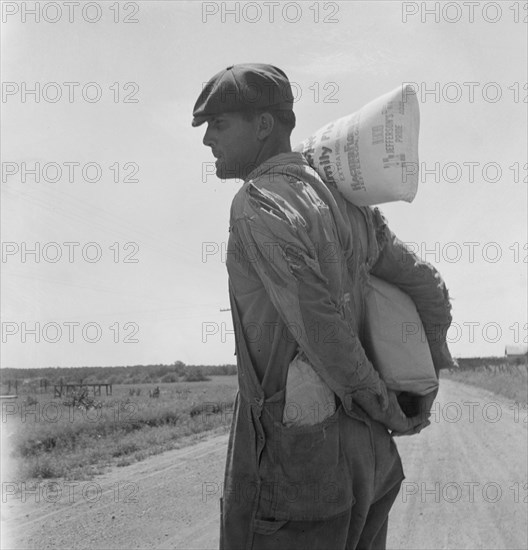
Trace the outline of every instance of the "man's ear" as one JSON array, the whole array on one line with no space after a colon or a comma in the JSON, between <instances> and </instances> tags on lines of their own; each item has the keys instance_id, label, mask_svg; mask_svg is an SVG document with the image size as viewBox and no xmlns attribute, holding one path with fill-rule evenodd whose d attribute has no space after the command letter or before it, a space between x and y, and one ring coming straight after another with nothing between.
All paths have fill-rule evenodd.
<instances>
[{"instance_id":1,"label":"man's ear","mask_svg":"<svg viewBox=\"0 0 528 550\"><path fill-rule=\"evenodd\" d=\"M272 132L274 127L274 118L269 112L259 113L257 124L258 124L257 129L257 137L259 140L263 140L267 138Z\"/></svg>"}]
</instances>

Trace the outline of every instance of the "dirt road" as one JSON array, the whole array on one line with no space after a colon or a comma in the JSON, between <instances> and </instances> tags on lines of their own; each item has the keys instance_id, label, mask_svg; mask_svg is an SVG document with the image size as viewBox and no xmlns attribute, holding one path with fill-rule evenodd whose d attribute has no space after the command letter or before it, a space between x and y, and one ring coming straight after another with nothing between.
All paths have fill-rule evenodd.
<instances>
[{"instance_id":1,"label":"dirt road","mask_svg":"<svg viewBox=\"0 0 528 550\"><path fill-rule=\"evenodd\" d=\"M441 392L433 409L432 426L418 436L397 439L406 475L401 491L390 517L388 549L522 549L528 547L527 511L527 442L527 411L489 392L443 379ZM90 482L51 484L43 483L36 493L24 492L25 503L13 497L17 484L4 485L2 493L2 548L77 549L137 548L146 549L214 549L218 547L219 499L225 459L227 434L212 436L192 446L168 452L136 464L115 470Z\"/></svg>"}]
</instances>

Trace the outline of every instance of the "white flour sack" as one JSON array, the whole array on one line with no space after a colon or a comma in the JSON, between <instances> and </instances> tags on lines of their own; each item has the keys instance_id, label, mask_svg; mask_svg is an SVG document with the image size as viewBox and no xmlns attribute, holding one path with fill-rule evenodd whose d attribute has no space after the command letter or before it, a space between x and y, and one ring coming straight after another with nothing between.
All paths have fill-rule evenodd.
<instances>
[{"instance_id":1,"label":"white flour sack","mask_svg":"<svg viewBox=\"0 0 528 550\"><path fill-rule=\"evenodd\" d=\"M423 396L438 388L438 381L424 329L413 301L408 295L395 286L371 275L366 288L366 326L364 344L367 354L378 372L389 388L395 391L407 392Z\"/></svg>"},{"instance_id":2,"label":"white flour sack","mask_svg":"<svg viewBox=\"0 0 528 550\"><path fill-rule=\"evenodd\" d=\"M356 206L366 206L401 200L412 202L417 192L418 168L419 103L411 86L402 86L372 101L356 112L328 124L320 129L293 150L303 153L309 163L326 183L337 187L344 197Z\"/></svg>"}]
</instances>

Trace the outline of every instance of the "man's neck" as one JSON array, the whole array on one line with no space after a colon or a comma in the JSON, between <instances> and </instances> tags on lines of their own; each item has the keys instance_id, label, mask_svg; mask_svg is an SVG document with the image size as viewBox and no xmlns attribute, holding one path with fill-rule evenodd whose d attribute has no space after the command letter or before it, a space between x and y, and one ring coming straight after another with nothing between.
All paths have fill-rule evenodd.
<instances>
[{"instance_id":1,"label":"man's neck","mask_svg":"<svg viewBox=\"0 0 528 550\"><path fill-rule=\"evenodd\" d=\"M267 160L280 154L292 152L291 144L289 138L282 141L271 143L266 142L264 146L259 154L256 159L254 168L264 164ZM246 176L250 174L248 173Z\"/></svg>"}]
</instances>

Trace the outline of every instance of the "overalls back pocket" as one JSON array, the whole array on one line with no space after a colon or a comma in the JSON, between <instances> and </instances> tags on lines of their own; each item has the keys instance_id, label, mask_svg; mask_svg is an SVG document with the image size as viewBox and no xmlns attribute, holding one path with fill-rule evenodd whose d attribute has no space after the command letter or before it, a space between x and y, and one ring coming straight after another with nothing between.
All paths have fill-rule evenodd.
<instances>
[{"instance_id":1,"label":"overalls back pocket","mask_svg":"<svg viewBox=\"0 0 528 550\"><path fill-rule=\"evenodd\" d=\"M344 411L340 405L335 413L318 424L292 427L287 427L267 412L265 403L261 418L266 440L260 459L259 470L261 484L256 518L264 520L289 521L311 521L322 520L339 514L351 508L354 502L351 477L340 441L340 418Z\"/></svg>"}]
</instances>

